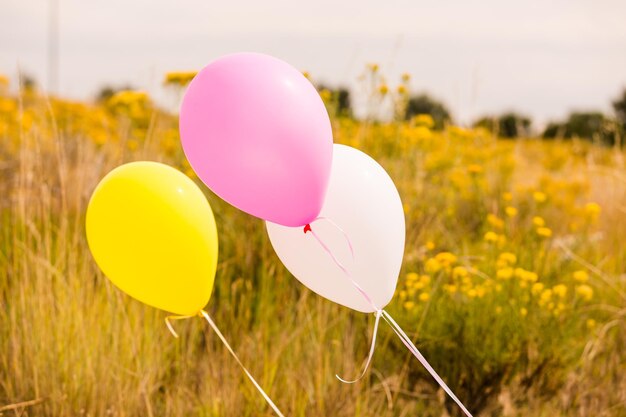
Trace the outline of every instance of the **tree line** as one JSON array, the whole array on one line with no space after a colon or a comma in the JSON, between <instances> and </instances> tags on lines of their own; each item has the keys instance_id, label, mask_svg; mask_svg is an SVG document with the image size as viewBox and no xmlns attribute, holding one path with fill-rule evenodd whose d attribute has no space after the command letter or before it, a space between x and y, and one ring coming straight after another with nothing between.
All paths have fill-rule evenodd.
<instances>
[{"instance_id":1,"label":"tree line","mask_svg":"<svg viewBox=\"0 0 626 417\"><path fill-rule=\"evenodd\" d=\"M563 120L550 122L539 132L534 131L531 118L523 114L512 111L500 114L483 116L473 122L472 126L484 128L500 137L507 138L528 137L538 134L545 139L559 139L582 138L601 142L607 144L612 145L619 141L626 131L626 88L621 93L611 104L615 115L607 115L599 111L573 111ZM443 129L446 125L454 122L452 115L444 103L428 94L422 93L408 97L402 118L409 120L419 114L427 114L431 116L434 122L434 129ZM334 113L341 116L353 117L350 92L347 88L331 89L327 87L322 88L333 95Z\"/></svg>"}]
</instances>

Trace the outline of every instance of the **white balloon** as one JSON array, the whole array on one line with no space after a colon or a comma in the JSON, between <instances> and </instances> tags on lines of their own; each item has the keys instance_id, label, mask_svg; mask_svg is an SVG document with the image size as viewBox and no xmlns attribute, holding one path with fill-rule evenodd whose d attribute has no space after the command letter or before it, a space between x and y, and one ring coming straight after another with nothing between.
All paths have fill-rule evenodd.
<instances>
[{"instance_id":1,"label":"white balloon","mask_svg":"<svg viewBox=\"0 0 626 417\"><path fill-rule=\"evenodd\" d=\"M334 224L319 219L311 224L312 228L378 308L382 308L389 303L393 296L402 262L405 242L405 223L403 207L399 194L392 180L387 173L376 161L366 154L348 146L335 144L330 180L325 201L319 217L329 218ZM294 228L265 222L273 248L287 269L302 283L316 293L330 300L358 311L370 313L376 311L317 241L311 233L304 233L303 228ZM353 258L344 234L336 226L340 228L349 236L354 252Z\"/></svg>"}]
</instances>

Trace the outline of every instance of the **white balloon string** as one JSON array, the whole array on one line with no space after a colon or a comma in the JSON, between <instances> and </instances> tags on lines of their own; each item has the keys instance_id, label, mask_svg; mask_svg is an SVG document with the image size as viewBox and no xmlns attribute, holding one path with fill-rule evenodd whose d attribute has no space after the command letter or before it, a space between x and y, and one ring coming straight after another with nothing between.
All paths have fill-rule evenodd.
<instances>
[{"instance_id":1,"label":"white balloon string","mask_svg":"<svg viewBox=\"0 0 626 417\"><path fill-rule=\"evenodd\" d=\"M408 349L420 362L443 389L455 402L468 417L472 417L472 415L432 367L406 334L403 330L387 312L383 310L383 317L391 327Z\"/></svg>"},{"instance_id":2,"label":"white balloon string","mask_svg":"<svg viewBox=\"0 0 626 417\"><path fill-rule=\"evenodd\" d=\"M418 360L442 388L455 402L468 417L473 417L472 415L443 380L436 372L402 329L386 311L378 308L368 294L352 277L349 271L336 257L328 247L308 224L304 230L305 234L310 231L313 236L338 267L342 270L347 278L352 284L363 296L374 309L377 316L374 329L370 351L366 364L362 373L357 379L350 381L345 380L336 375L339 380L345 383L353 383L358 381L363 378L371 362L374 352L377 331L378 329L379 318L382 316L406 347ZM354 257L354 253L348 235L338 226L328 219L324 218L317 218L328 221L344 234Z\"/></svg>"},{"instance_id":3,"label":"white balloon string","mask_svg":"<svg viewBox=\"0 0 626 417\"><path fill-rule=\"evenodd\" d=\"M265 392L250 373L240 360L226 340L218 328L207 313L203 310L199 313L204 317L215 332L218 336L229 352L240 366L253 384L273 410L278 416L283 417L284 416L268 395Z\"/></svg>"},{"instance_id":4,"label":"white balloon string","mask_svg":"<svg viewBox=\"0 0 626 417\"><path fill-rule=\"evenodd\" d=\"M337 266L341 269L352 284L362 295L372 307L375 311L376 315L376 319L373 332L370 350L364 367L360 375L356 379L350 380L345 379L336 374L335 376L343 383L353 383L357 382L363 378L368 370L374 355L376 338L378 330L379 321L382 313L382 309L378 308L366 291L353 279L349 271L336 257L328 247L309 225L304 228L305 233L310 232L323 249L331 258ZM342 232L346 238L352 254L354 255L349 237L342 229L333 222L328 219L322 218L318 218L328 221L335 226L338 230Z\"/></svg>"},{"instance_id":5,"label":"white balloon string","mask_svg":"<svg viewBox=\"0 0 626 417\"><path fill-rule=\"evenodd\" d=\"M361 380L366 374L369 368L374 355L376 338L377 337L378 327L382 312L382 310L376 311L376 317L372 337L371 345L368 357L361 373L358 377L352 380L347 380L343 378L336 374L336 378L342 382L348 384L352 384L357 382Z\"/></svg>"},{"instance_id":6,"label":"white balloon string","mask_svg":"<svg viewBox=\"0 0 626 417\"><path fill-rule=\"evenodd\" d=\"M198 315L204 317L233 357L243 370L246 375L254 385L277 415L281 417L285 417L284 416L268 395L265 392L242 363L222 334L210 317L204 310L201 310ZM188 319L195 316L166 316L165 322L169 330L174 337L178 338L178 335L174 329L170 321L173 320L179 320Z\"/></svg>"}]
</instances>

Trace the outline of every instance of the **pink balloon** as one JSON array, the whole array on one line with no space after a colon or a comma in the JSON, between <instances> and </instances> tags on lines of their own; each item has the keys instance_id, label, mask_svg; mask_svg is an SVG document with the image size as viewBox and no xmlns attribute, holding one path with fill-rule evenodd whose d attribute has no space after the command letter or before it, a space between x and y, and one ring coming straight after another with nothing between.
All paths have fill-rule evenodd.
<instances>
[{"instance_id":1,"label":"pink balloon","mask_svg":"<svg viewBox=\"0 0 626 417\"><path fill-rule=\"evenodd\" d=\"M321 98L311 83L297 70L282 60L258 53L240 53L219 58L200 71L190 84L183 99L180 115L180 135L185 154L195 172L210 189L229 203L246 212L262 219L287 226L302 226L314 220L321 210L329 179L332 160L333 139L329 117Z\"/></svg>"}]
</instances>

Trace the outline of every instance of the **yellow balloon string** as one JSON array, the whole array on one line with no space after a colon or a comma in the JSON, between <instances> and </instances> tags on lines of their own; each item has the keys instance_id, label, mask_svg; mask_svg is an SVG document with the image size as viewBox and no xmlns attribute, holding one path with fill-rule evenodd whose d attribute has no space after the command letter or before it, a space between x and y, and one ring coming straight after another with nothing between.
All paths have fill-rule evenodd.
<instances>
[{"instance_id":1,"label":"yellow balloon string","mask_svg":"<svg viewBox=\"0 0 626 417\"><path fill-rule=\"evenodd\" d=\"M188 316L182 316L170 315L165 318L165 322L168 329L175 338L179 337L175 330L174 329L170 321L173 320L181 320L188 319L193 317L195 316L186 315Z\"/></svg>"},{"instance_id":2,"label":"yellow balloon string","mask_svg":"<svg viewBox=\"0 0 626 417\"><path fill-rule=\"evenodd\" d=\"M243 364L231 347L221 332L206 311L202 310L196 315L199 316L204 317L233 357L243 370L243 371L273 410L279 417L284 417L284 416L275 404L262 388ZM173 320L182 320L194 317L195 316L168 316L165 318L165 322L170 332L177 338L178 336L173 327L170 321Z\"/></svg>"}]
</instances>

